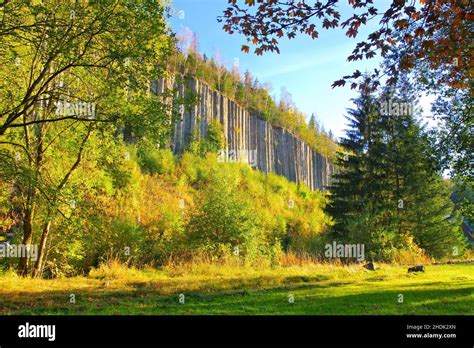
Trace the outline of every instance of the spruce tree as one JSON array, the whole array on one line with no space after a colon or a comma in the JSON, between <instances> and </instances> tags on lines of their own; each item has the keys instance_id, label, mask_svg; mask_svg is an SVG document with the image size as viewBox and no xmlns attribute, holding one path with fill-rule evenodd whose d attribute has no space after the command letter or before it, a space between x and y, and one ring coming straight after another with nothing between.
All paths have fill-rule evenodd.
<instances>
[{"instance_id":1,"label":"spruce tree","mask_svg":"<svg viewBox=\"0 0 474 348\"><path fill-rule=\"evenodd\" d=\"M385 184L387 180L387 163L383 160L386 149L384 142L380 119L379 108L376 97L370 93L364 92L356 99L352 101L357 107L348 111L348 128L346 132L346 136L341 139L340 145L344 148L344 152L338 154L337 165L339 169L335 176L331 187L332 201L327 210L335 218L335 224L332 231L332 237L341 242L365 244L368 258L383 259L388 259L397 246L397 236L391 228L389 223L390 219L390 191Z\"/></svg>"},{"instance_id":2,"label":"spruce tree","mask_svg":"<svg viewBox=\"0 0 474 348\"><path fill-rule=\"evenodd\" d=\"M310 118L310 120L308 124L308 129L312 131L316 132L317 123L316 118L314 113L313 113Z\"/></svg>"},{"instance_id":3,"label":"spruce tree","mask_svg":"<svg viewBox=\"0 0 474 348\"><path fill-rule=\"evenodd\" d=\"M452 212L453 206L449 199L448 189L440 175L429 138L416 119L412 105L416 104L416 98L412 97L408 82L403 80L397 95L386 89L379 97L365 91L354 101L356 108L349 110L349 122L345 137L341 139L340 145L344 148L344 152L338 155L337 164L339 168L331 187L332 201L327 210L336 219L332 231L332 237L343 242L365 244L368 259L391 260L399 250L406 249L418 250L422 247L430 256L437 257L460 254L464 246L459 224L453 217L448 218Z\"/></svg>"},{"instance_id":4,"label":"spruce tree","mask_svg":"<svg viewBox=\"0 0 474 348\"><path fill-rule=\"evenodd\" d=\"M453 215L454 206L450 199L449 188L439 172L439 159L427 132L421 126L415 117L416 111L414 107L417 101L413 96L409 82L402 76L397 94L383 94L382 98L388 98L394 106L391 111L395 111L398 105L398 111L384 116L386 128L391 136L387 137L387 158L390 164L391 170L389 186L394 188L397 210L395 218L398 234L406 238L413 238L414 242L431 256L437 258L447 256L458 256L464 248L465 242L460 227L460 220Z\"/></svg>"}]
</instances>

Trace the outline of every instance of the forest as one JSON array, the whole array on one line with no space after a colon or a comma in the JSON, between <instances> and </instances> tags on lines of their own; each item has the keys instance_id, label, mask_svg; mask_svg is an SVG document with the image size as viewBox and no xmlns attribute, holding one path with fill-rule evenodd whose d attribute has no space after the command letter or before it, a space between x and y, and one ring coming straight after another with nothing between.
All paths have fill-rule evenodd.
<instances>
[{"instance_id":1,"label":"forest","mask_svg":"<svg viewBox=\"0 0 474 348\"><path fill-rule=\"evenodd\" d=\"M200 53L197 34L189 38L190 44L185 50L167 22L171 15L171 4L149 0L52 2L38 1L0 1L0 285L0 313L70 313L68 303L53 299L51 304L27 309L35 290L54 284L68 297L67 286L116 287L124 299L135 283L143 283L146 299L164 295L159 313L180 313L179 302L166 306L166 298L186 291L207 293L220 290L215 278L224 277L222 289L272 296L299 282L309 285L343 281L340 296L351 294L355 285L365 292L350 313L361 313L370 294L371 274L363 267L368 261L381 266L384 289L424 285L424 294L413 292L413 308L370 308L369 313L416 313L416 301L426 297L437 299L425 309L429 313L472 312L474 275L466 262L472 260L473 200L472 46L466 41L472 28L468 5L461 0L420 2L415 7L395 0L382 16L382 25L367 40L356 44L349 61L371 58L378 51L384 63L374 71L334 77L334 88L351 88L359 92L346 116L348 124L343 137L335 137L316 116L300 112L289 94L273 97L269 85L263 84L248 71L244 72ZM274 126L287 130L337 166L330 185L323 190L314 190L272 173L261 172L244 163L222 163L218 155L227 146L220 122L211 122L204 137L194 137L183 155L172 154L170 139L182 109L191 110L199 95L180 98L173 88L157 95L152 88L156 81L173 75L184 84L193 77ZM243 36L242 54L268 55L279 51L279 41L305 35L317 40L319 23L326 30L345 30L349 41L378 9L363 1L349 1L350 8L362 10L342 23L334 2L229 1L219 18L225 32ZM420 96L423 91L437 96L431 111L438 122L434 129L421 122ZM439 265L440 274L406 275L406 266L460 261L457 266ZM332 244L365 246L362 257L325 253ZM199 313L242 313L242 308L230 302L222 307L194 308ZM117 308L119 313L140 313L138 305L125 299ZM455 294L441 293L430 285L435 276L443 280ZM82 302L79 313L116 313L107 306L103 311ZM286 313L287 309L271 305L263 313ZM12 295L20 288L33 289L23 298ZM248 299L248 313L259 313L253 299ZM324 308L323 313L346 313L337 306ZM296 313L314 314L302 305L295 308ZM155 282L166 284L161 291L152 286ZM145 303L146 313L157 313ZM381 296L380 303L392 301Z\"/></svg>"}]
</instances>

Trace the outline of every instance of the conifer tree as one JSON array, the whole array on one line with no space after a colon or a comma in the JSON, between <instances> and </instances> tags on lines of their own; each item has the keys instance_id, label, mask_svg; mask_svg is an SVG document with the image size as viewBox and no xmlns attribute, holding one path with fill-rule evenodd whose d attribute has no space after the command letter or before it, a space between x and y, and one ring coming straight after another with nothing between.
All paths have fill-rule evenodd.
<instances>
[{"instance_id":1,"label":"conifer tree","mask_svg":"<svg viewBox=\"0 0 474 348\"><path fill-rule=\"evenodd\" d=\"M349 111L349 127L341 141L345 153L340 153L337 160L340 170L335 176L331 189L333 198L328 210L335 220L332 236L340 241L365 244L368 258L390 260L400 249L411 249L415 251L422 247L430 256L439 257L460 254L464 246L459 225L454 217L448 218L453 210L447 187L441 178L428 136L415 118L412 105L416 104L416 99L410 96L409 83L405 81L396 95L386 89L379 98L365 91L354 101L356 108Z\"/></svg>"},{"instance_id":2,"label":"conifer tree","mask_svg":"<svg viewBox=\"0 0 474 348\"><path fill-rule=\"evenodd\" d=\"M308 129L312 131L316 131L316 127L317 123L316 118L314 113L313 113L310 118L310 120L308 124Z\"/></svg>"},{"instance_id":3,"label":"conifer tree","mask_svg":"<svg viewBox=\"0 0 474 348\"><path fill-rule=\"evenodd\" d=\"M453 205L449 197L450 192L439 171L439 159L427 133L415 118L414 106L417 100L412 96L410 83L402 76L399 85L399 95L387 95L392 105L392 113L385 116L385 127L391 136L387 137L387 158L391 168L389 186L394 187L395 197L397 204L397 212L395 217L397 234L407 237L413 237L415 243L433 257L456 256L460 254L465 245L464 238L461 232L459 219L453 215ZM382 98L387 98L386 92Z\"/></svg>"}]
</instances>

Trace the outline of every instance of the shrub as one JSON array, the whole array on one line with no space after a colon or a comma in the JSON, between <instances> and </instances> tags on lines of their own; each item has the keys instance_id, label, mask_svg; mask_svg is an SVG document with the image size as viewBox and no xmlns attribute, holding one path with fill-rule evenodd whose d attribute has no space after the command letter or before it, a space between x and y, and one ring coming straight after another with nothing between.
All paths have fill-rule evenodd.
<instances>
[{"instance_id":1,"label":"shrub","mask_svg":"<svg viewBox=\"0 0 474 348\"><path fill-rule=\"evenodd\" d=\"M225 139L222 126L218 121L214 120L208 124L208 128L205 137L201 137L200 135L195 133L192 137L193 139L189 145L189 149L192 153L202 157L205 157L207 153L217 153L225 147Z\"/></svg>"},{"instance_id":2,"label":"shrub","mask_svg":"<svg viewBox=\"0 0 474 348\"><path fill-rule=\"evenodd\" d=\"M231 176L232 172L222 173L218 172L213 174L207 187L202 197L198 202L197 208L190 220L188 227L190 245L200 251L215 253L224 250L231 251L247 260L252 260L258 255L258 248L262 243L262 233L257 216L250 203L244 199L241 193L237 191L237 178Z\"/></svg>"},{"instance_id":3,"label":"shrub","mask_svg":"<svg viewBox=\"0 0 474 348\"><path fill-rule=\"evenodd\" d=\"M138 159L141 169L145 172L153 174L158 174L163 175L165 174L170 175L174 173L176 166L176 161L174 156L171 150L167 149L154 149L149 147L141 146L138 151Z\"/></svg>"}]
</instances>

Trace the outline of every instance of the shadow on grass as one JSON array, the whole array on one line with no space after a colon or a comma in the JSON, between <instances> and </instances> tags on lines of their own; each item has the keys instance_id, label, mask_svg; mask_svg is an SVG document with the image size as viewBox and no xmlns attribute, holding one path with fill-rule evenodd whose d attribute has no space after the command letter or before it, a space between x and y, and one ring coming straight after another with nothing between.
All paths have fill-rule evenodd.
<instances>
[{"instance_id":1,"label":"shadow on grass","mask_svg":"<svg viewBox=\"0 0 474 348\"><path fill-rule=\"evenodd\" d=\"M273 289L286 288L299 285L300 284L318 284L330 280L331 277L323 275L319 275L315 276L296 276L282 277L260 276L249 278L237 278L215 279L211 281L194 280L185 282L188 288L192 288L191 292L204 292L215 291L217 290L222 292L245 289L264 289L269 288ZM136 289L149 290L159 290L162 285L160 282L152 281L147 282L128 282L127 285ZM171 287L175 287L183 283L181 282L174 282ZM328 285L316 285L319 286L330 286Z\"/></svg>"},{"instance_id":2,"label":"shadow on grass","mask_svg":"<svg viewBox=\"0 0 474 348\"><path fill-rule=\"evenodd\" d=\"M318 291L322 287L301 286L296 289L273 290L268 292L256 291L249 296L243 297L217 295L213 297L195 298L190 293L188 307L181 311L181 307L168 308L173 314L178 313L187 314L192 313L213 314L268 314L331 315L398 314L402 315L409 314L449 314L470 315L474 314L474 288L454 289L434 289L398 291L370 291L359 293L331 295L330 293ZM287 298L290 293L294 296L294 302L290 303ZM399 294L403 295L403 302L399 302ZM161 307L164 311L167 307ZM174 312L175 308L179 312Z\"/></svg>"},{"instance_id":3,"label":"shadow on grass","mask_svg":"<svg viewBox=\"0 0 474 348\"><path fill-rule=\"evenodd\" d=\"M109 289L72 289L68 291L47 291L36 293L13 294L3 292L0 301L0 314L52 314L83 315L92 314L115 315L132 314L136 315L197 314L238 314L243 315L274 314L299 315L338 314L352 315L375 314L450 314L470 315L474 314L474 287L445 289L441 289L434 287L439 283L409 284L410 289L385 290L373 287L369 284L356 290L335 282L310 284L308 279L295 279L305 277L290 277L290 284L286 283L284 278L277 287L259 288L261 280L253 283L255 287L239 288L239 283L232 284L223 290L215 290L205 286L189 291L183 290L185 303L178 302L180 291L176 290L171 294L163 294L158 288L146 286L131 290ZM213 280L213 288L222 286L234 280ZM75 294L76 304L69 303L71 293ZM287 298L291 293L294 297L294 302L290 303ZM329 278L311 277L312 281L316 281ZM458 284L446 283L447 286L456 287ZM399 302L399 295L403 295L403 302Z\"/></svg>"}]
</instances>

